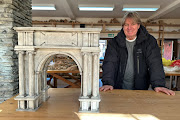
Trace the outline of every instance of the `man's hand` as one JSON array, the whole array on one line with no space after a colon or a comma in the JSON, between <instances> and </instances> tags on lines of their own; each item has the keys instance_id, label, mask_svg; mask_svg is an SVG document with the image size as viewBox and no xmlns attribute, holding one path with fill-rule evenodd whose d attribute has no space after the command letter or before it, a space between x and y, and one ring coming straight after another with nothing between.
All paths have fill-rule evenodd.
<instances>
[{"instance_id":1,"label":"man's hand","mask_svg":"<svg viewBox=\"0 0 180 120\"><path fill-rule=\"evenodd\" d=\"M109 85L105 85L99 88L100 91L104 91L113 90L113 86Z\"/></svg>"},{"instance_id":2,"label":"man's hand","mask_svg":"<svg viewBox=\"0 0 180 120\"><path fill-rule=\"evenodd\" d=\"M156 91L154 92L162 92L168 95L173 95L174 97L175 93L175 92L166 88L162 87L157 87L153 89Z\"/></svg>"}]
</instances>

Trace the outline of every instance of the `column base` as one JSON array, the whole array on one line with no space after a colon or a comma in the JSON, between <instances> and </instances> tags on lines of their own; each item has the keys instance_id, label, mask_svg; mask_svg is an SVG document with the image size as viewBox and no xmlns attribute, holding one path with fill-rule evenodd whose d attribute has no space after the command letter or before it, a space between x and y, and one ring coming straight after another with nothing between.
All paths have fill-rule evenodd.
<instances>
[{"instance_id":1,"label":"column base","mask_svg":"<svg viewBox=\"0 0 180 120\"><path fill-rule=\"evenodd\" d=\"M16 111L22 111L33 112L37 111L41 106L40 104L39 106L34 109L16 109Z\"/></svg>"},{"instance_id":2,"label":"column base","mask_svg":"<svg viewBox=\"0 0 180 120\"><path fill-rule=\"evenodd\" d=\"M18 96L15 98L13 99L18 100L18 109L15 110L18 111L35 111L41 106L42 102L39 102L39 100L41 97L41 95L37 95L39 96L28 96L24 97L22 96Z\"/></svg>"},{"instance_id":3,"label":"column base","mask_svg":"<svg viewBox=\"0 0 180 120\"><path fill-rule=\"evenodd\" d=\"M81 112L88 113L98 113L99 111L99 103L101 100L100 101L100 96L99 96L95 98L85 98L81 97L79 98L80 104L79 112L80 112L83 113Z\"/></svg>"},{"instance_id":4,"label":"column base","mask_svg":"<svg viewBox=\"0 0 180 120\"><path fill-rule=\"evenodd\" d=\"M47 86L42 92L42 98L43 102L47 101L50 97L48 94L48 89L51 87Z\"/></svg>"},{"instance_id":5,"label":"column base","mask_svg":"<svg viewBox=\"0 0 180 120\"><path fill-rule=\"evenodd\" d=\"M95 111L85 111L81 109L79 109L79 113L99 113L99 110Z\"/></svg>"}]
</instances>

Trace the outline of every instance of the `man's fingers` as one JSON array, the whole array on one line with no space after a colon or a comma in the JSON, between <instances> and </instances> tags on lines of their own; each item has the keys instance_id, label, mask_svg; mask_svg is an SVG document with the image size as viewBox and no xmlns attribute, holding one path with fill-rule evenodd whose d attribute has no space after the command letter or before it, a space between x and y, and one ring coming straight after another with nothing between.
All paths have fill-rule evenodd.
<instances>
[{"instance_id":1,"label":"man's fingers","mask_svg":"<svg viewBox=\"0 0 180 120\"><path fill-rule=\"evenodd\" d=\"M113 90L113 87L111 86L109 86L105 88L104 91Z\"/></svg>"},{"instance_id":2,"label":"man's fingers","mask_svg":"<svg viewBox=\"0 0 180 120\"><path fill-rule=\"evenodd\" d=\"M175 92L171 90L166 91L170 94L168 95L175 95Z\"/></svg>"},{"instance_id":3,"label":"man's fingers","mask_svg":"<svg viewBox=\"0 0 180 120\"><path fill-rule=\"evenodd\" d=\"M102 90L105 88L101 87L99 89L100 91L104 91Z\"/></svg>"},{"instance_id":4,"label":"man's fingers","mask_svg":"<svg viewBox=\"0 0 180 120\"><path fill-rule=\"evenodd\" d=\"M155 92L159 92L159 89L155 89Z\"/></svg>"},{"instance_id":5,"label":"man's fingers","mask_svg":"<svg viewBox=\"0 0 180 120\"><path fill-rule=\"evenodd\" d=\"M107 87L106 86L102 86L100 89L100 91L106 91L107 89Z\"/></svg>"},{"instance_id":6,"label":"man's fingers","mask_svg":"<svg viewBox=\"0 0 180 120\"><path fill-rule=\"evenodd\" d=\"M110 90L113 90L113 87L110 87Z\"/></svg>"},{"instance_id":7,"label":"man's fingers","mask_svg":"<svg viewBox=\"0 0 180 120\"><path fill-rule=\"evenodd\" d=\"M162 92L167 93L165 94L170 95L170 93L166 90L162 90Z\"/></svg>"},{"instance_id":8,"label":"man's fingers","mask_svg":"<svg viewBox=\"0 0 180 120\"><path fill-rule=\"evenodd\" d=\"M103 91L107 91L110 90L110 87L105 87Z\"/></svg>"},{"instance_id":9,"label":"man's fingers","mask_svg":"<svg viewBox=\"0 0 180 120\"><path fill-rule=\"evenodd\" d=\"M175 92L166 88L162 87L159 87L155 88L155 91L158 92L162 92L168 95L175 95Z\"/></svg>"},{"instance_id":10,"label":"man's fingers","mask_svg":"<svg viewBox=\"0 0 180 120\"><path fill-rule=\"evenodd\" d=\"M171 90L170 94L171 92L171 95L175 95L175 92Z\"/></svg>"},{"instance_id":11,"label":"man's fingers","mask_svg":"<svg viewBox=\"0 0 180 120\"><path fill-rule=\"evenodd\" d=\"M113 90L113 87L109 85L105 85L99 88L100 91L104 91Z\"/></svg>"}]
</instances>

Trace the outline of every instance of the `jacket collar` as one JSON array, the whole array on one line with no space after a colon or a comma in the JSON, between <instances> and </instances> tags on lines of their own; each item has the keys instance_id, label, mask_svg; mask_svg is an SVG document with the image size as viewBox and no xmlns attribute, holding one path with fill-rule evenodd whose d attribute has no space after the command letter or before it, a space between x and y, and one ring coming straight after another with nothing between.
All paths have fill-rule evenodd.
<instances>
[{"instance_id":1,"label":"jacket collar","mask_svg":"<svg viewBox=\"0 0 180 120\"><path fill-rule=\"evenodd\" d=\"M148 34L149 34L145 27L141 25L140 26L140 27L137 33L136 45L137 44L138 44L142 42L147 39ZM122 28L120 32L118 34L116 39L118 44L120 45L118 46L125 47L126 47L126 36L125 36L123 28Z\"/></svg>"}]
</instances>

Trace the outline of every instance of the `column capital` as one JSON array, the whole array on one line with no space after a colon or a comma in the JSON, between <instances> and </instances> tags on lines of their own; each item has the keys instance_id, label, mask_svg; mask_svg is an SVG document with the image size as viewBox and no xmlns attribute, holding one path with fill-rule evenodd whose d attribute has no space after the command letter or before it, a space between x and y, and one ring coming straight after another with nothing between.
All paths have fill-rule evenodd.
<instances>
[{"instance_id":1,"label":"column capital","mask_svg":"<svg viewBox=\"0 0 180 120\"><path fill-rule=\"evenodd\" d=\"M83 55L88 55L88 52L81 52L82 55L85 56Z\"/></svg>"},{"instance_id":2,"label":"column capital","mask_svg":"<svg viewBox=\"0 0 180 120\"><path fill-rule=\"evenodd\" d=\"M15 52L17 53L15 54L25 54L25 51L21 50L19 50Z\"/></svg>"},{"instance_id":3,"label":"column capital","mask_svg":"<svg viewBox=\"0 0 180 120\"><path fill-rule=\"evenodd\" d=\"M99 52L93 52L92 55L94 56L95 55L99 55Z\"/></svg>"},{"instance_id":4,"label":"column capital","mask_svg":"<svg viewBox=\"0 0 180 120\"><path fill-rule=\"evenodd\" d=\"M83 52L81 53L84 57L84 55L90 55L90 53L88 52Z\"/></svg>"},{"instance_id":5,"label":"column capital","mask_svg":"<svg viewBox=\"0 0 180 120\"><path fill-rule=\"evenodd\" d=\"M34 51L26 51L26 54L36 54L36 52Z\"/></svg>"}]
</instances>

